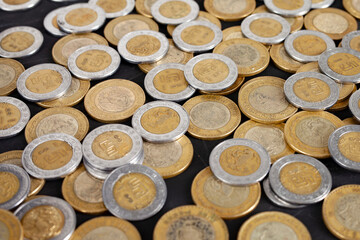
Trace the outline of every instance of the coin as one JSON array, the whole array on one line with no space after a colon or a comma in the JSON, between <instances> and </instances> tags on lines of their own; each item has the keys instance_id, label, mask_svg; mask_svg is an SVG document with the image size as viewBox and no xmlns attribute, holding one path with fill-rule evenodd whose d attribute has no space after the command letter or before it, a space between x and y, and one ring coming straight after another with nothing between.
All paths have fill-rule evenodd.
<instances>
[{"instance_id":1,"label":"coin","mask_svg":"<svg viewBox=\"0 0 360 240\"><path fill-rule=\"evenodd\" d=\"M192 22L187 22L179 25L175 28L173 34L173 38L174 42L178 48L184 51L189 52L202 52L213 49L216 45L220 43L222 39L222 33L220 28L216 25L212 23L203 21L190 21Z\"/></svg>"},{"instance_id":2,"label":"coin","mask_svg":"<svg viewBox=\"0 0 360 240\"><path fill-rule=\"evenodd\" d=\"M66 7L58 14L57 18L57 22L60 29L65 32L70 33L84 33L94 31L99 29L104 23L106 19L105 11L97 5L88 3L76 3L78 4L73 4Z\"/></svg>"},{"instance_id":3,"label":"coin","mask_svg":"<svg viewBox=\"0 0 360 240\"><path fill-rule=\"evenodd\" d=\"M360 121L360 90L356 90L350 97L349 102L349 108L351 112L356 119Z\"/></svg>"},{"instance_id":4,"label":"coin","mask_svg":"<svg viewBox=\"0 0 360 240\"><path fill-rule=\"evenodd\" d=\"M40 48L43 42L44 37L41 32L37 29L32 27L26 26L20 26L16 27L8 28L0 33L0 56L7 58L19 58L29 56L35 54Z\"/></svg>"},{"instance_id":5,"label":"coin","mask_svg":"<svg viewBox=\"0 0 360 240\"><path fill-rule=\"evenodd\" d=\"M350 48L359 52L360 52L360 31L353 31L344 36L342 40L342 46L345 48Z\"/></svg>"},{"instance_id":6,"label":"coin","mask_svg":"<svg viewBox=\"0 0 360 240\"><path fill-rule=\"evenodd\" d=\"M107 210L103 202L102 195L102 191L103 181L98 179L94 178L88 173L82 164L76 171L69 175L64 178L62 185L62 194L64 198L72 207L78 211L85 213L95 214L104 212Z\"/></svg>"},{"instance_id":7,"label":"coin","mask_svg":"<svg viewBox=\"0 0 360 240\"><path fill-rule=\"evenodd\" d=\"M61 107L57 108L52 108L46 109L40 112L31 118L25 129L25 138L28 143L41 136L52 133L65 133L75 137L80 141L85 137L89 129L89 123L87 117L80 111L74 108L66 107Z\"/></svg>"},{"instance_id":8,"label":"coin","mask_svg":"<svg viewBox=\"0 0 360 240\"><path fill-rule=\"evenodd\" d=\"M97 217L92 219L85 222L77 228L71 237L71 240L75 240L92 239L100 237L104 240L109 239L122 239L141 240L140 234L134 225L127 221L114 217L105 216L107 217Z\"/></svg>"},{"instance_id":9,"label":"coin","mask_svg":"<svg viewBox=\"0 0 360 240\"><path fill-rule=\"evenodd\" d=\"M144 160L143 165L153 168L156 171L165 179L169 178L174 177L180 174L188 168L192 160L194 151L193 146L190 140L185 135L175 141L167 143L157 143L143 142L144 154Z\"/></svg>"},{"instance_id":10,"label":"coin","mask_svg":"<svg viewBox=\"0 0 360 240\"><path fill-rule=\"evenodd\" d=\"M296 218L288 214L280 212L274 211L269 211L265 212L259 213L251 217L243 223L239 231L238 235L237 240L249 240L254 238L259 240L262 236L265 239L292 239L311 240L311 236L305 225Z\"/></svg>"},{"instance_id":11,"label":"coin","mask_svg":"<svg viewBox=\"0 0 360 240\"><path fill-rule=\"evenodd\" d=\"M196 175L192 183L191 189L191 193L193 200L196 204L196 205L204 207L213 211L219 216L225 219L235 219L246 215L253 211L257 206L260 200L261 192L261 187L259 183L247 186L233 186L225 183L219 180L214 176L209 167L206 167Z\"/></svg>"},{"instance_id":12,"label":"coin","mask_svg":"<svg viewBox=\"0 0 360 240\"><path fill-rule=\"evenodd\" d=\"M242 34L241 27L239 26L231 26L233 27L229 27L222 30L223 37L222 41L224 41L232 39L240 38L244 38L246 37Z\"/></svg>"},{"instance_id":13,"label":"coin","mask_svg":"<svg viewBox=\"0 0 360 240\"><path fill-rule=\"evenodd\" d=\"M201 90L198 91L202 94L217 95L228 95L234 92L239 89L242 83L244 82L245 78L245 77L240 76L239 75L234 84L227 88L221 91L214 92L210 92Z\"/></svg>"},{"instance_id":14,"label":"coin","mask_svg":"<svg viewBox=\"0 0 360 240\"><path fill-rule=\"evenodd\" d=\"M342 2L343 6L346 10L347 11L353 16L359 19L360 17L360 9L358 0L343 0Z\"/></svg>"},{"instance_id":15,"label":"coin","mask_svg":"<svg viewBox=\"0 0 360 240\"><path fill-rule=\"evenodd\" d=\"M77 167L82 159L81 143L75 137L62 133L52 133L37 138L28 144L25 148L22 157L22 164L25 170L32 176L36 178L51 179L55 179L63 177L75 171Z\"/></svg>"},{"instance_id":16,"label":"coin","mask_svg":"<svg viewBox=\"0 0 360 240\"><path fill-rule=\"evenodd\" d=\"M108 46L100 45L88 45L78 49L69 56L68 61L68 67L71 73L77 77L81 79L90 79L97 80L105 78L115 73L118 69L120 65L121 60L119 55L117 51L112 48Z\"/></svg>"},{"instance_id":17,"label":"coin","mask_svg":"<svg viewBox=\"0 0 360 240\"><path fill-rule=\"evenodd\" d=\"M4 240L23 240L23 236L24 232L23 228L19 220L14 216L12 212L2 209L0 209L0 219L1 231L1 235Z\"/></svg>"},{"instance_id":18,"label":"coin","mask_svg":"<svg viewBox=\"0 0 360 240\"><path fill-rule=\"evenodd\" d=\"M334 115L325 111L313 112L302 111L294 115L286 122L284 131L286 140L290 147L296 151L303 154L322 159L330 157L330 153L328 149L328 139L331 133L336 129L344 125L340 119Z\"/></svg>"},{"instance_id":19,"label":"coin","mask_svg":"<svg viewBox=\"0 0 360 240\"><path fill-rule=\"evenodd\" d=\"M294 151L288 145L285 140L284 132L284 128L285 124L282 123L278 124L264 124L255 122L251 120L248 120L240 125L234 133L234 138L244 138L252 140L257 142L263 146L268 152L271 158L271 162L273 163L282 157L294 153Z\"/></svg>"},{"instance_id":20,"label":"coin","mask_svg":"<svg viewBox=\"0 0 360 240\"><path fill-rule=\"evenodd\" d=\"M130 13L134 9L135 5L135 0L123 0L119 1L113 0L90 0L89 3L92 4L100 6L105 12L106 19L107 18L115 18L120 16L124 16Z\"/></svg>"},{"instance_id":21,"label":"coin","mask_svg":"<svg viewBox=\"0 0 360 240\"><path fill-rule=\"evenodd\" d=\"M21 162L23 150L14 150L12 151L4 152L0 154L0 164L11 164L15 165L19 167L22 167L22 162ZM45 183L45 179L38 179L31 177L30 178L30 190L28 196L28 197L33 196L40 192L43 187Z\"/></svg>"},{"instance_id":22,"label":"coin","mask_svg":"<svg viewBox=\"0 0 360 240\"><path fill-rule=\"evenodd\" d=\"M334 111L341 111L347 109L347 108L349 104L349 98L341 101L337 101L330 109L329 107L328 111L336 112Z\"/></svg>"},{"instance_id":23,"label":"coin","mask_svg":"<svg viewBox=\"0 0 360 240\"><path fill-rule=\"evenodd\" d=\"M265 70L269 63L270 57L267 48L263 45L253 40L245 38L239 38L227 40L222 42L214 48L213 52L218 54L222 54L228 57L234 61L237 65L238 71L239 76L250 76L255 75Z\"/></svg>"},{"instance_id":24,"label":"coin","mask_svg":"<svg viewBox=\"0 0 360 240\"><path fill-rule=\"evenodd\" d=\"M334 40L339 40L343 38L346 34L352 31L357 30L357 23L355 19L351 15L344 11L340 9L332 8L326 8L324 9L316 9L311 11L305 16L304 20L304 24L305 28L309 30L313 30L322 32L326 34Z\"/></svg>"},{"instance_id":25,"label":"coin","mask_svg":"<svg viewBox=\"0 0 360 240\"><path fill-rule=\"evenodd\" d=\"M29 176L26 171L22 168L12 164L0 164L0 189L1 193L0 200L0 209L10 210L16 207L22 203L28 195L30 190L30 180Z\"/></svg>"},{"instance_id":26,"label":"coin","mask_svg":"<svg viewBox=\"0 0 360 240\"><path fill-rule=\"evenodd\" d=\"M154 170L146 166L135 164L126 164L113 171L105 180L103 188L103 193L104 203L106 207L111 213L117 217L129 220L144 220L154 215L160 211L165 203L167 195L167 190L166 185L162 177Z\"/></svg>"},{"instance_id":27,"label":"coin","mask_svg":"<svg viewBox=\"0 0 360 240\"><path fill-rule=\"evenodd\" d=\"M305 72L314 72L321 73L321 69L320 71L319 67L317 60L316 62L311 62L304 64L299 68L297 69L296 73Z\"/></svg>"},{"instance_id":28,"label":"coin","mask_svg":"<svg viewBox=\"0 0 360 240\"><path fill-rule=\"evenodd\" d=\"M153 20L143 16L136 14L129 14L131 15L123 16L119 17L112 20L105 26L104 33L105 38L112 44L116 46L118 45L120 39L125 35L130 32L141 30L149 30L158 31L159 29L158 25Z\"/></svg>"},{"instance_id":29,"label":"coin","mask_svg":"<svg viewBox=\"0 0 360 240\"><path fill-rule=\"evenodd\" d=\"M327 8L332 5L335 0L312 0L311 8L315 9L318 8Z\"/></svg>"},{"instance_id":30,"label":"coin","mask_svg":"<svg viewBox=\"0 0 360 240\"><path fill-rule=\"evenodd\" d=\"M41 239L64 240L68 240L74 231L76 224L76 216L74 211L70 205L65 201L59 198L53 197L46 196L33 199L20 206L14 213L14 214L20 221L23 227L25 239Z\"/></svg>"},{"instance_id":31,"label":"coin","mask_svg":"<svg viewBox=\"0 0 360 240\"><path fill-rule=\"evenodd\" d=\"M246 82L241 88L239 92L238 99L238 103L241 110L244 114L252 120L257 122L266 123L279 123L284 121L297 112L297 108L292 105L286 100L284 92L284 88L285 80L277 77L265 76L261 76L263 77L258 77Z\"/></svg>"},{"instance_id":32,"label":"coin","mask_svg":"<svg viewBox=\"0 0 360 240\"><path fill-rule=\"evenodd\" d=\"M103 45L108 45L108 43L105 38L97 34L93 33L86 33L84 34L72 34L65 36L57 41L54 45L52 49L52 55L53 59L55 62L64 66L67 66L69 56L78 49L84 46L90 45L94 45L98 44Z\"/></svg>"},{"instance_id":33,"label":"coin","mask_svg":"<svg viewBox=\"0 0 360 240\"><path fill-rule=\"evenodd\" d=\"M122 121L131 117L137 109L145 103L145 94L141 87L135 83L131 81L122 79L110 79L97 84L89 90L85 97L84 101L85 109L92 117L98 121L107 123L116 122Z\"/></svg>"},{"instance_id":34,"label":"coin","mask_svg":"<svg viewBox=\"0 0 360 240\"><path fill-rule=\"evenodd\" d=\"M0 0L0 9L4 10L5 11L19 11L28 9L33 7L37 5L40 1L41 0L30 0L26 1L6 0Z\"/></svg>"},{"instance_id":35,"label":"coin","mask_svg":"<svg viewBox=\"0 0 360 240\"><path fill-rule=\"evenodd\" d=\"M211 95L201 95L192 98L185 102L183 106L189 115L190 121L188 132L191 136L204 140L215 140L224 138L231 134L236 128L239 124L241 119L241 114L239 109L235 103L228 98L223 96Z\"/></svg>"},{"instance_id":36,"label":"coin","mask_svg":"<svg viewBox=\"0 0 360 240\"><path fill-rule=\"evenodd\" d=\"M199 10L199 6L196 1L186 0L158 0L152 4L151 9L151 13L154 19L158 22L162 24L166 24L177 25L182 23L191 21L198 17Z\"/></svg>"},{"instance_id":37,"label":"coin","mask_svg":"<svg viewBox=\"0 0 360 240\"><path fill-rule=\"evenodd\" d=\"M7 138L14 136L21 132L27 124L30 118L31 113L27 105L23 102L17 98L1 96L0 99L0 120L1 118L0 127L0 139Z\"/></svg>"},{"instance_id":38,"label":"coin","mask_svg":"<svg viewBox=\"0 0 360 240\"><path fill-rule=\"evenodd\" d=\"M304 0L293 2L294 1L273 0L264 0L264 3L269 10L274 13L287 17L292 17L306 15L304 14L308 13L312 5L312 1L310 0Z\"/></svg>"},{"instance_id":39,"label":"coin","mask_svg":"<svg viewBox=\"0 0 360 240\"><path fill-rule=\"evenodd\" d=\"M151 18L153 17L151 13L151 9L152 5L158 0L136 0L135 4L136 10L138 13L146 17Z\"/></svg>"},{"instance_id":40,"label":"coin","mask_svg":"<svg viewBox=\"0 0 360 240\"><path fill-rule=\"evenodd\" d=\"M359 121L354 117L350 117L345 119L344 118L343 123L346 125L359 125Z\"/></svg>"},{"instance_id":41,"label":"coin","mask_svg":"<svg viewBox=\"0 0 360 240\"><path fill-rule=\"evenodd\" d=\"M303 66L303 63L297 61L290 57L286 51L283 43L280 44L272 45L270 51L270 56L276 66L277 67L282 70L291 73L295 73L299 68Z\"/></svg>"},{"instance_id":42,"label":"coin","mask_svg":"<svg viewBox=\"0 0 360 240\"><path fill-rule=\"evenodd\" d=\"M180 233L185 239L206 239L227 240L229 239L229 235L227 227L224 221L216 214L212 211L208 209L199 206L191 205L186 205L172 209L166 213L160 218L155 226L153 236L153 240L173 239L177 237Z\"/></svg>"},{"instance_id":43,"label":"coin","mask_svg":"<svg viewBox=\"0 0 360 240\"><path fill-rule=\"evenodd\" d=\"M43 21L43 24L46 30L51 34L55 36L64 36L68 34L66 33L61 30L60 29L57 22L57 16L60 12L64 10L64 8L62 7L60 8L54 9L54 10L48 13L45 17Z\"/></svg>"},{"instance_id":44,"label":"coin","mask_svg":"<svg viewBox=\"0 0 360 240\"><path fill-rule=\"evenodd\" d=\"M224 21L237 21L244 18L249 15L253 12L256 6L256 1L252 0L228 0L224 1L220 0L205 0L204 2L204 6L206 10L207 11L211 14L220 19Z\"/></svg>"},{"instance_id":45,"label":"coin","mask_svg":"<svg viewBox=\"0 0 360 240\"><path fill-rule=\"evenodd\" d=\"M356 223L357 221L352 220L357 215L357 211L358 203L360 200L360 185L353 184L351 185L344 185L337 188L330 192L330 193L325 199L322 206L322 214L324 222L329 231L338 238L347 240L354 239L360 239L360 230Z\"/></svg>"},{"instance_id":46,"label":"coin","mask_svg":"<svg viewBox=\"0 0 360 240\"><path fill-rule=\"evenodd\" d=\"M24 67L21 63L17 61L12 59L0 58L0 96L8 95L16 89L16 83L18 78L21 73L25 71Z\"/></svg>"}]
</instances>

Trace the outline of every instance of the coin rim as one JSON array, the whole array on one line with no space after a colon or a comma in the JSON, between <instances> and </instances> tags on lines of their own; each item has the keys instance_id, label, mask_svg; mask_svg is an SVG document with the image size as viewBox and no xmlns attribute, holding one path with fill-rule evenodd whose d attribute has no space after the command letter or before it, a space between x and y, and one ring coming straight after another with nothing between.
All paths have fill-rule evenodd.
<instances>
[{"instance_id":1,"label":"coin rim","mask_svg":"<svg viewBox=\"0 0 360 240\"><path fill-rule=\"evenodd\" d=\"M204 3L204 7L208 13L209 12L212 15L224 21L237 21L242 19L251 14L254 10L256 6L256 1L252 0L246 0L247 6L246 8L239 13L224 13L216 9L213 5L213 0L205 0Z\"/></svg>"},{"instance_id":2,"label":"coin rim","mask_svg":"<svg viewBox=\"0 0 360 240\"><path fill-rule=\"evenodd\" d=\"M331 6L335 0L322 0L322 2L316 3L312 3L311 6L312 9L325 8L327 8Z\"/></svg>"},{"instance_id":3,"label":"coin rim","mask_svg":"<svg viewBox=\"0 0 360 240\"><path fill-rule=\"evenodd\" d=\"M360 110L358 102L359 102L360 98L360 89L358 90L357 90L350 96L349 101L349 108L351 112L358 121L360 121Z\"/></svg>"},{"instance_id":4,"label":"coin rim","mask_svg":"<svg viewBox=\"0 0 360 240\"><path fill-rule=\"evenodd\" d=\"M109 13L104 10L106 9L103 9L105 13L105 17L108 18L116 18L122 16L128 15L134 9L135 5L135 0L124 0L126 1L126 5L125 8L124 8L119 11L115 12L111 12ZM97 2L100 0L89 0L89 4L97 5Z\"/></svg>"},{"instance_id":5,"label":"coin rim","mask_svg":"<svg viewBox=\"0 0 360 240\"><path fill-rule=\"evenodd\" d=\"M360 30L358 30L350 32L343 37L342 42L341 40L342 46L343 48L347 48L352 49L350 46L350 43L352 39L356 37L360 37ZM354 49L353 49L353 50L357 51Z\"/></svg>"},{"instance_id":6,"label":"coin rim","mask_svg":"<svg viewBox=\"0 0 360 240\"><path fill-rule=\"evenodd\" d=\"M19 11L29 9L37 5L40 1L41 0L30 0L22 4L8 4L3 1L5 0L0 0L0 9L4 10L5 11Z\"/></svg>"},{"instance_id":7,"label":"coin rim","mask_svg":"<svg viewBox=\"0 0 360 240\"><path fill-rule=\"evenodd\" d=\"M264 0L264 3L269 10L274 13L287 17L291 17L302 16L309 12L312 6L312 1L310 0L303 0L304 3L300 8L292 10L283 9L276 6L273 2L273 0Z\"/></svg>"},{"instance_id":8,"label":"coin rim","mask_svg":"<svg viewBox=\"0 0 360 240\"><path fill-rule=\"evenodd\" d=\"M57 15L62 11L63 11L64 6L59 8L55 9L48 13L45 17L43 21L43 25L46 30L51 34L57 37L68 35L68 33L64 32L57 28L52 24L53 19L56 17L57 20Z\"/></svg>"}]
</instances>

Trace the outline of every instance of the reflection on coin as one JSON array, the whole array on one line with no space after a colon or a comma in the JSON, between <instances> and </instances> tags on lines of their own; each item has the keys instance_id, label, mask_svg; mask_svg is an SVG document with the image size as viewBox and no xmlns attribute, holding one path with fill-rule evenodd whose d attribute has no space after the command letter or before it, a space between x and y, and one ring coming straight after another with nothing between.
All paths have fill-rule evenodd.
<instances>
[{"instance_id":1,"label":"reflection on coin","mask_svg":"<svg viewBox=\"0 0 360 240\"><path fill-rule=\"evenodd\" d=\"M89 3L91 4L95 4L101 7L105 12L106 19L107 18L115 18L120 16L124 16L128 14L132 11L135 6L135 0L90 0Z\"/></svg>"},{"instance_id":2,"label":"reflection on coin","mask_svg":"<svg viewBox=\"0 0 360 240\"><path fill-rule=\"evenodd\" d=\"M224 138L232 133L236 128L239 124L241 119L241 114L239 109L235 103L227 97L214 95L200 95L192 98L185 102L183 106L189 115L190 119L190 123L188 133L194 137L205 140L213 140L220 139Z\"/></svg>"},{"instance_id":3,"label":"reflection on coin","mask_svg":"<svg viewBox=\"0 0 360 240\"><path fill-rule=\"evenodd\" d=\"M186 239L206 239L227 240L229 239L229 235L227 227L224 221L217 215L212 211L208 209L198 206L192 205L186 205L184 206L177 207L171 210L166 213L160 218L155 226L153 237L154 240L172 239L176 239L179 235Z\"/></svg>"},{"instance_id":4,"label":"reflection on coin","mask_svg":"<svg viewBox=\"0 0 360 240\"><path fill-rule=\"evenodd\" d=\"M152 5L158 0L136 0L135 4L136 10L138 13L146 17L151 18L153 17L151 13L151 9Z\"/></svg>"},{"instance_id":5,"label":"reflection on coin","mask_svg":"<svg viewBox=\"0 0 360 240\"><path fill-rule=\"evenodd\" d=\"M232 186L221 181L214 176L209 167L207 167L198 173L194 179L192 184L191 191L192 197L196 205L204 207L213 210L216 214L225 219L232 219L241 217L248 214L256 208L260 200L261 192L261 188L259 183L248 186Z\"/></svg>"},{"instance_id":6,"label":"reflection on coin","mask_svg":"<svg viewBox=\"0 0 360 240\"><path fill-rule=\"evenodd\" d=\"M228 95L238 90L243 82L244 82L245 78L245 77L240 76L239 75L234 84L233 84L229 87L221 91L214 92L210 92L201 90L198 91L202 94L217 95Z\"/></svg>"},{"instance_id":7,"label":"reflection on coin","mask_svg":"<svg viewBox=\"0 0 360 240\"><path fill-rule=\"evenodd\" d=\"M345 48L350 48L359 52L360 52L360 31L353 31L344 36L342 40L342 46Z\"/></svg>"},{"instance_id":8,"label":"reflection on coin","mask_svg":"<svg viewBox=\"0 0 360 240\"><path fill-rule=\"evenodd\" d=\"M303 63L299 62L295 60L291 57L287 53L283 43L280 44L272 45L270 51L270 56L276 66L277 67L282 70L291 73L295 73L299 68L303 66Z\"/></svg>"},{"instance_id":9,"label":"reflection on coin","mask_svg":"<svg viewBox=\"0 0 360 240\"><path fill-rule=\"evenodd\" d=\"M264 3L269 10L274 13L284 16L288 17L301 16L306 14L310 9L312 5L312 0L291 1L277 0L264 0Z\"/></svg>"},{"instance_id":10,"label":"reflection on coin","mask_svg":"<svg viewBox=\"0 0 360 240\"><path fill-rule=\"evenodd\" d=\"M13 0L0 0L0 9L4 10L5 11L19 11L28 9L33 7L37 5L40 1L41 0L19 0L21 1Z\"/></svg>"},{"instance_id":11,"label":"reflection on coin","mask_svg":"<svg viewBox=\"0 0 360 240\"><path fill-rule=\"evenodd\" d=\"M0 96L9 95L10 93L16 89L16 84L17 80L21 73L25 71L24 67L21 63L17 61L12 59L0 58Z\"/></svg>"},{"instance_id":12,"label":"reflection on coin","mask_svg":"<svg viewBox=\"0 0 360 240\"><path fill-rule=\"evenodd\" d=\"M333 4L335 0L312 0L311 8L315 9L318 8L327 8Z\"/></svg>"},{"instance_id":13,"label":"reflection on coin","mask_svg":"<svg viewBox=\"0 0 360 240\"><path fill-rule=\"evenodd\" d=\"M343 0L342 2L343 6L346 10L347 11L353 16L359 19L360 19L360 13L359 0Z\"/></svg>"},{"instance_id":14,"label":"reflection on coin","mask_svg":"<svg viewBox=\"0 0 360 240\"><path fill-rule=\"evenodd\" d=\"M60 29L57 23L57 15L65 8L58 8L48 13L45 17L43 21L43 24L46 30L51 34L55 36L64 36L68 34L66 33L61 30Z\"/></svg>"},{"instance_id":15,"label":"reflection on coin","mask_svg":"<svg viewBox=\"0 0 360 240\"><path fill-rule=\"evenodd\" d=\"M14 216L12 212L2 209L0 209L0 229L1 233L0 236L5 240L23 240L23 236L24 232L23 228L19 220Z\"/></svg>"},{"instance_id":16,"label":"reflection on coin","mask_svg":"<svg viewBox=\"0 0 360 240\"><path fill-rule=\"evenodd\" d=\"M252 0L224 0L226 1L220 0L205 0L204 2L204 6L206 10L207 11L211 14L222 20L227 21L237 21L243 18L244 18L253 12L256 6L256 1Z\"/></svg>"}]
</instances>

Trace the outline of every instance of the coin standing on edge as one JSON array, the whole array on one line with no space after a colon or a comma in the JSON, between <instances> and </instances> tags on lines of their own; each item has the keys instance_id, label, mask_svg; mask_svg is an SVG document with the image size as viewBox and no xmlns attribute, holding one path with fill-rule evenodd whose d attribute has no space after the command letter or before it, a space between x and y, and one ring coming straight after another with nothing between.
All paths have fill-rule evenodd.
<instances>
[{"instance_id":1,"label":"coin standing on edge","mask_svg":"<svg viewBox=\"0 0 360 240\"><path fill-rule=\"evenodd\" d=\"M276 67L286 72L293 73L294 73L305 64L295 60L291 57L288 54L283 43L280 44L272 45L270 51L270 56L274 63Z\"/></svg>"},{"instance_id":2,"label":"coin standing on edge","mask_svg":"<svg viewBox=\"0 0 360 240\"><path fill-rule=\"evenodd\" d=\"M51 34L58 37L59 35L59 37L67 35L67 33L62 31L59 27L57 22L57 18L58 14L62 12L65 9L62 7L60 8L54 9L54 10L48 13L45 17L43 21L43 24L46 30Z\"/></svg>"},{"instance_id":3,"label":"coin standing on edge","mask_svg":"<svg viewBox=\"0 0 360 240\"><path fill-rule=\"evenodd\" d=\"M117 1L107 0L89 0L88 4L91 4L99 6L105 11L105 14L106 18L115 18L120 16L124 16L130 13L134 9L135 5L135 0L121 0Z\"/></svg>"},{"instance_id":4,"label":"coin standing on edge","mask_svg":"<svg viewBox=\"0 0 360 240\"><path fill-rule=\"evenodd\" d=\"M349 33L343 37L342 42L342 47L346 48L350 48L359 52L360 52L360 31L358 30L359 31L354 31Z\"/></svg>"},{"instance_id":5,"label":"coin standing on edge","mask_svg":"<svg viewBox=\"0 0 360 240\"><path fill-rule=\"evenodd\" d=\"M24 231L22 226L19 220L15 217L13 213L7 210L1 209L0 210L0 224L2 227L2 231L6 232L5 233L5 240L9 239L14 240L23 240Z\"/></svg>"},{"instance_id":6,"label":"coin standing on edge","mask_svg":"<svg viewBox=\"0 0 360 240\"><path fill-rule=\"evenodd\" d=\"M5 11L17 11L26 10L32 8L37 5L40 1L41 0L34 0L22 1L18 2L16 1L12 1L0 0L0 9L1 9Z\"/></svg>"},{"instance_id":7,"label":"coin standing on edge","mask_svg":"<svg viewBox=\"0 0 360 240\"><path fill-rule=\"evenodd\" d=\"M343 0L342 2L343 6L346 10L347 11L353 16L358 19L360 19L360 9L357 4L359 3L355 0Z\"/></svg>"},{"instance_id":8,"label":"coin standing on edge","mask_svg":"<svg viewBox=\"0 0 360 240\"><path fill-rule=\"evenodd\" d=\"M229 1L213 0L205 0L204 2L204 6L206 10L206 11L220 19L224 21L237 21L242 19L251 14L254 10L256 6L256 1L254 0Z\"/></svg>"},{"instance_id":9,"label":"coin standing on edge","mask_svg":"<svg viewBox=\"0 0 360 240\"><path fill-rule=\"evenodd\" d=\"M312 6L312 0L292 1L286 1L268 0L264 0L264 3L269 10L274 13L287 17L301 16L306 14L307 13L308 13Z\"/></svg>"},{"instance_id":10,"label":"coin standing on edge","mask_svg":"<svg viewBox=\"0 0 360 240\"><path fill-rule=\"evenodd\" d=\"M349 108L354 117L359 121L360 121L360 90L355 91L350 97L349 102Z\"/></svg>"}]
</instances>

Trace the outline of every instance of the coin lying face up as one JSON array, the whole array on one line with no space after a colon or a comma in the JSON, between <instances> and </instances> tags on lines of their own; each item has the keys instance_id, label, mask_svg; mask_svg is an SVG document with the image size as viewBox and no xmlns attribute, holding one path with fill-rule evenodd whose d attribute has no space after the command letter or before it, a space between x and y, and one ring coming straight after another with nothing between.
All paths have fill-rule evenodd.
<instances>
[{"instance_id":1,"label":"coin lying face up","mask_svg":"<svg viewBox=\"0 0 360 240\"><path fill-rule=\"evenodd\" d=\"M206 11L220 19L226 21L237 21L247 16L253 12L256 6L256 1L254 0L236 1L229 0L225 1L217 0L205 0L204 2L204 6L206 10Z\"/></svg>"},{"instance_id":2,"label":"coin lying face up","mask_svg":"<svg viewBox=\"0 0 360 240\"><path fill-rule=\"evenodd\" d=\"M354 31L349 33L343 37L342 42L342 47L346 48L350 48L359 52L360 52L360 31L358 30L359 31Z\"/></svg>"},{"instance_id":3,"label":"coin lying face up","mask_svg":"<svg viewBox=\"0 0 360 240\"><path fill-rule=\"evenodd\" d=\"M358 90L352 94L349 100L349 108L352 113L356 119L360 121L360 90Z\"/></svg>"},{"instance_id":4,"label":"coin lying face up","mask_svg":"<svg viewBox=\"0 0 360 240\"><path fill-rule=\"evenodd\" d=\"M135 5L135 0L122 0L118 1L110 0L90 0L89 3L91 4L100 6L105 12L106 19L107 18L115 18L120 16L124 16L128 14L134 9Z\"/></svg>"},{"instance_id":5,"label":"coin lying face up","mask_svg":"<svg viewBox=\"0 0 360 240\"><path fill-rule=\"evenodd\" d=\"M312 5L312 0L289 1L270 0L264 0L264 3L266 6L270 11L283 16L288 17L301 16L306 14L310 9Z\"/></svg>"},{"instance_id":6,"label":"coin lying face up","mask_svg":"<svg viewBox=\"0 0 360 240\"><path fill-rule=\"evenodd\" d=\"M43 24L46 30L50 33L55 36L64 36L68 33L61 31L57 23L57 17L60 12L64 10L64 8L58 8L48 13L45 17L43 21Z\"/></svg>"},{"instance_id":7,"label":"coin lying face up","mask_svg":"<svg viewBox=\"0 0 360 240\"><path fill-rule=\"evenodd\" d=\"M29 9L33 7L39 3L41 1L39 0L27 0L18 2L16 1L8 1L0 0L0 9L4 10L5 11L16 11Z\"/></svg>"},{"instance_id":8,"label":"coin lying face up","mask_svg":"<svg viewBox=\"0 0 360 240\"><path fill-rule=\"evenodd\" d=\"M0 209L0 223L2 226L3 231L5 231L5 240L11 239L14 240L23 240L23 237L24 233L23 228L19 220L14 216L12 212L2 209Z\"/></svg>"}]
</instances>

